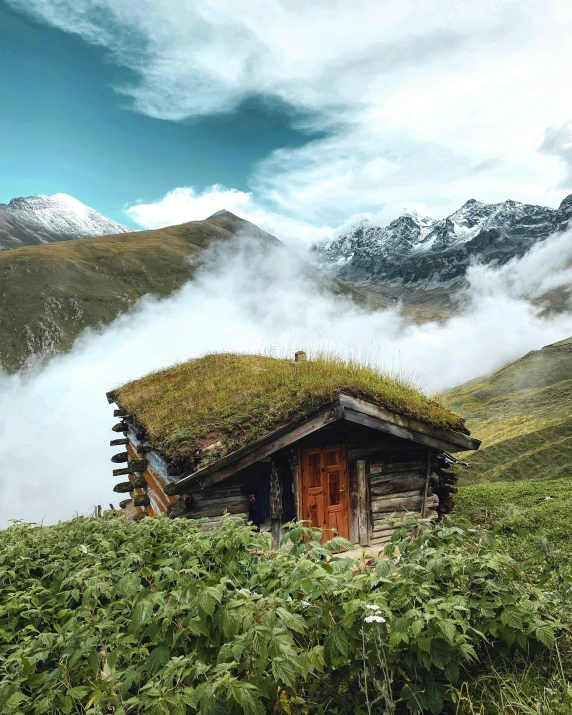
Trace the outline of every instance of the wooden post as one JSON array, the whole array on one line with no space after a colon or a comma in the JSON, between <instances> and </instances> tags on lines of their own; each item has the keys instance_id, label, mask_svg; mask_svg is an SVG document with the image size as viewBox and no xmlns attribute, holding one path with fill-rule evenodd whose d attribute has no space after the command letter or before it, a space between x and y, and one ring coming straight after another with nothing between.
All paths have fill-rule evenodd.
<instances>
[{"instance_id":1,"label":"wooden post","mask_svg":"<svg viewBox=\"0 0 572 715\"><path fill-rule=\"evenodd\" d=\"M429 449L427 456L427 463L426 478L425 482L423 500L421 514L421 518L425 518L426 514L426 508L428 496L429 483L431 472L431 449Z\"/></svg>"},{"instance_id":2,"label":"wooden post","mask_svg":"<svg viewBox=\"0 0 572 715\"><path fill-rule=\"evenodd\" d=\"M360 543L359 516L358 491L357 464L355 460L351 460L348 464L349 492L350 524L350 532L349 537L352 543L356 545Z\"/></svg>"},{"instance_id":3,"label":"wooden post","mask_svg":"<svg viewBox=\"0 0 572 715\"><path fill-rule=\"evenodd\" d=\"M290 467L292 475L292 483L293 493L296 511L296 520L301 520L300 488L299 487L299 459L298 450L294 449L293 454L289 460Z\"/></svg>"},{"instance_id":4,"label":"wooden post","mask_svg":"<svg viewBox=\"0 0 572 715\"><path fill-rule=\"evenodd\" d=\"M359 542L361 546L369 546L369 520L368 477L368 472L366 460L357 460L356 464L358 495L358 512L359 534Z\"/></svg>"},{"instance_id":5,"label":"wooden post","mask_svg":"<svg viewBox=\"0 0 572 715\"><path fill-rule=\"evenodd\" d=\"M272 461L271 473L270 496L271 535L272 537L272 548L278 549L280 545L280 536L282 517L282 493L280 480L277 465Z\"/></svg>"}]
</instances>

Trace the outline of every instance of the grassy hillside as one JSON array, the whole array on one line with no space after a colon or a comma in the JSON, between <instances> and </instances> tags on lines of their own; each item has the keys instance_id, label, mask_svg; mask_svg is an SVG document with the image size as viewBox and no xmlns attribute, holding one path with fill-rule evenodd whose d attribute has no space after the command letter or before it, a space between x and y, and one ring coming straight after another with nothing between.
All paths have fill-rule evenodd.
<instances>
[{"instance_id":1,"label":"grassy hillside","mask_svg":"<svg viewBox=\"0 0 572 715\"><path fill-rule=\"evenodd\" d=\"M572 337L529 354L489 376L475 380L451 391L445 397L447 403L467 418L467 426L475 436L483 440L480 450L467 456L474 469L462 472L460 493L457 502L457 515L483 525L490 526L511 536L512 549L523 555L544 540L553 548L563 548L572 552L572 536L568 527L572 516Z\"/></svg>"},{"instance_id":2,"label":"grassy hillside","mask_svg":"<svg viewBox=\"0 0 572 715\"><path fill-rule=\"evenodd\" d=\"M282 245L276 238L232 214L226 212L202 221L195 221L167 228L20 248L0 253L0 366L11 372L29 364L30 358L68 351L83 328L105 325L135 304L138 299L149 293L165 298L193 276L201 253L216 240L228 241L239 232L246 231L264 244ZM359 293L337 282L328 282L329 289L363 299Z\"/></svg>"}]
</instances>

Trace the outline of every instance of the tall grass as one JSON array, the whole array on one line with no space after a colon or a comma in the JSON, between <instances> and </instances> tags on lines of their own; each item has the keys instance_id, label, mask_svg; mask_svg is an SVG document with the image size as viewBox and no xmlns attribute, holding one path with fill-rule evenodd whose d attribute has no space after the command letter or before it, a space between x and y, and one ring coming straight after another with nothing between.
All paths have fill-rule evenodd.
<instances>
[{"instance_id":1,"label":"tall grass","mask_svg":"<svg viewBox=\"0 0 572 715\"><path fill-rule=\"evenodd\" d=\"M117 389L116 394L119 401L147 431L151 439L171 457L185 458L207 445L233 437L235 442L245 443L256 439L297 417L306 415L331 401L342 391L377 402L389 408L438 426L462 428L462 419L434 398L428 397L412 386L411 382L381 373L370 365L321 353L310 360L298 362L269 356L225 353L205 356L152 374Z\"/></svg>"}]
</instances>

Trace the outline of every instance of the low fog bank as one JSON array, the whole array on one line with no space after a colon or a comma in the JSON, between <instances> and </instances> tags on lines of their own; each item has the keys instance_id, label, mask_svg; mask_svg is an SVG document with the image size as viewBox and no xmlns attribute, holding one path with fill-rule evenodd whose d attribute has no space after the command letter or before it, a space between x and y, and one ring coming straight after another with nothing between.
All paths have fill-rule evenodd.
<instances>
[{"instance_id":1,"label":"low fog bank","mask_svg":"<svg viewBox=\"0 0 572 715\"><path fill-rule=\"evenodd\" d=\"M440 324L408 325L401 317L397 308L373 313L321 290L301 268L298 258L282 249L260 249L260 245L243 237L230 249L228 243L213 246L195 279L165 301L145 297L131 314L119 317L102 333L85 331L70 354L55 358L37 372L0 377L0 527L12 519L50 523L92 510L94 504L118 503L110 458L116 449L108 447L114 420L104 392L115 386L159 368L213 351L260 352L291 357L296 349L323 350L371 362L382 368L411 377L426 391L438 391L486 373L532 350L572 335L572 313L545 319L521 295L571 282L566 263L572 256L572 235L568 234L550 240L538 247L532 263L529 255L500 269L478 266L471 269L467 304L462 313Z\"/></svg>"}]
</instances>

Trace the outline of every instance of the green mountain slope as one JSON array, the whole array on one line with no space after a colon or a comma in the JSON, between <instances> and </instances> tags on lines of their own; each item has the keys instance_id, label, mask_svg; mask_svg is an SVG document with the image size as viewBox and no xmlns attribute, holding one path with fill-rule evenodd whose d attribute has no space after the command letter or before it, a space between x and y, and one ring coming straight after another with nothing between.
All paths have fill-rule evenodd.
<instances>
[{"instance_id":1,"label":"green mountain slope","mask_svg":"<svg viewBox=\"0 0 572 715\"><path fill-rule=\"evenodd\" d=\"M510 481L527 478L544 479L572 475L572 337L530 353L487 377L474 380L447 393L445 400L466 418L469 429L483 441L481 449L469 459L475 467L466 479L477 482Z\"/></svg>"},{"instance_id":2,"label":"green mountain slope","mask_svg":"<svg viewBox=\"0 0 572 715\"><path fill-rule=\"evenodd\" d=\"M572 519L572 337L530 353L489 376L475 380L450 391L445 397L447 403L467 418L467 426L475 436L483 440L480 451L466 456L474 469L462 471L456 509L458 518L492 528L510 537L511 550L528 559L542 541L551 553L560 548L572 554L572 534L569 526Z\"/></svg>"},{"instance_id":3,"label":"green mountain slope","mask_svg":"<svg viewBox=\"0 0 572 715\"><path fill-rule=\"evenodd\" d=\"M246 233L266 246L284 246L277 239L254 225L227 212L219 212L206 220L192 222L160 229L121 234L13 249L0 254L0 366L6 371L14 371L28 364L31 359L68 351L83 328L102 326L128 310L146 293L165 298L191 278L199 265L201 253L215 241L228 241L239 233ZM328 280L326 287L336 293L343 293L361 301L366 300L360 293L339 283ZM326 284L309 265L306 269L318 284Z\"/></svg>"}]
</instances>

